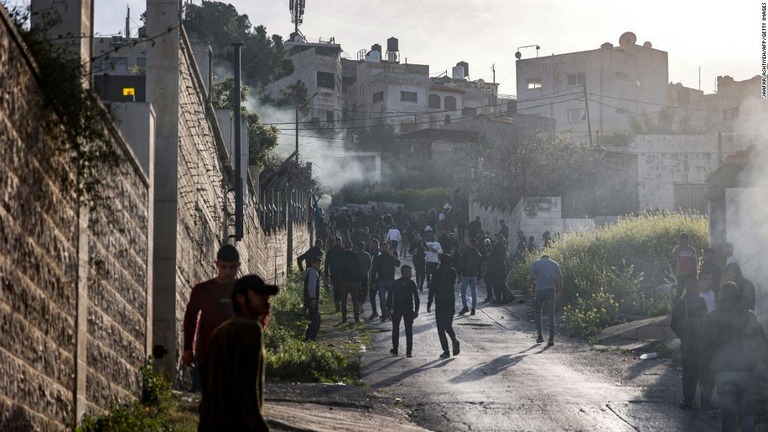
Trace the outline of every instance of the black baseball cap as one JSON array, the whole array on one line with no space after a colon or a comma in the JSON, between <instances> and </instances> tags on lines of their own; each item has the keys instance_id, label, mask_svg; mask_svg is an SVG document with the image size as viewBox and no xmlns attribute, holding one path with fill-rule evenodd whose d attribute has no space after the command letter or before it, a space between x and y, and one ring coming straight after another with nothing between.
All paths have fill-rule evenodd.
<instances>
[{"instance_id":1,"label":"black baseball cap","mask_svg":"<svg viewBox=\"0 0 768 432\"><path fill-rule=\"evenodd\" d=\"M276 295L279 290L279 286L266 284L264 280L260 276L253 274L248 274L235 281L232 291L232 298L239 294L242 295L246 295L248 290L251 290L258 294L271 295Z\"/></svg>"}]
</instances>

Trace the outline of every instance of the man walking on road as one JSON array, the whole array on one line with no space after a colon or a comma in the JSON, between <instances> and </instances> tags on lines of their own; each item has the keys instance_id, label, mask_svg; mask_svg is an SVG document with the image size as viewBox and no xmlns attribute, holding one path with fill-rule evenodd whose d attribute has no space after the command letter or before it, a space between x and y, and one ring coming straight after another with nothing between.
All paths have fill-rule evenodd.
<instances>
[{"instance_id":1,"label":"man walking on road","mask_svg":"<svg viewBox=\"0 0 768 432\"><path fill-rule=\"evenodd\" d=\"M206 356L209 340L215 329L233 315L232 304L230 299L233 285L240 265L238 250L233 246L228 244L221 247L217 252L215 264L217 271L217 277L193 286L185 312L183 324L183 346L182 363L187 366L193 366L193 360L197 360L200 382L204 384L206 377ZM193 349L193 341L197 347L195 357Z\"/></svg>"},{"instance_id":2,"label":"man walking on road","mask_svg":"<svg viewBox=\"0 0 768 432\"><path fill-rule=\"evenodd\" d=\"M547 303L549 333L548 347L554 345L555 321L556 299L562 298L563 292L563 280L561 271L558 263L550 259L549 255L545 254L538 260L533 263L531 267L530 282L532 288L535 287L534 319L537 327L537 343L544 342L542 330L541 314L543 304Z\"/></svg>"},{"instance_id":3,"label":"man walking on road","mask_svg":"<svg viewBox=\"0 0 768 432\"><path fill-rule=\"evenodd\" d=\"M672 254L676 261L676 275L677 287L676 298L680 298L687 285L686 281L691 278L695 279L697 272L697 253L695 249L689 245L689 235L683 231L679 236L679 244L673 249Z\"/></svg>"},{"instance_id":4,"label":"man walking on road","mask_svg":"<svg viewBox=\"0 0 768 432\"><path fill-rule=\"evenodd\" d=\"M482 256L477 249L477 242L475 238L470 238L470 242L469 246L461 255L459 262L459 270L461 278L461 283L460 287L461 297L463 307L459 314L463 315L470 311L468 307L467 294L467 285L471 290L472 301L471 305L471 315L475 315L475 311L477 304L477 288L478 278L480 274L482 263Z\"/></svg>"},{"instance_id":5,"label":"man walking on road","mask_svg":"<svg viewBox=\"0 0 768 432\"><path fill-rule=\"evenodd\" d=\"M694 278L688 278L686 282L685 295L674 302L670 326L681 342L682 385L683 399L680 405L682 410L693 410L693 404L700 375L700 359L701 333L704 317L707 313L706 301L700 297L700 292L698 281ZM702 394L702 400L706 399ZM704 387L701 392L704 393Z\"/></svg>"},{"instance_id":6,"label":"man walking on road","mask_svg":"<svg viewBox=\"0 0 768 432\"><path fill-rule=\"evenodd\" d=\"M309 319L309 323L305 333L305 339L315 341L320 327L321 322L319 309L320 291L320 274L319 272L322 260L320 256L312 256L309 261L309 266L304 273L304 303Z\"/></svg>"},{"instance_id":7,"label":"man walking on road","mask_svg":"<svg viewBox=\"0 0 768 432\"><path fill-rule=\"evenodd\" d=\"M339 274L340 270L339 263L339 257L343 251L342 242L342 238L338 235L335 239L335 244L327 250L324 266L324 274L326 286L329 284L329 277L334 299L336 313L340 312L340 299L341 289L339 281Z\"/></svg>"},{"instance_id":8,"label":"man walking on road","mask_svg":"<svg viewBox=\"0 0 768 432\"><path fill-rule=\"evenodd\" d=\"M398 355L399 339L399 330L401 318L404 322L406 338L406 357L412 357L413 335L413 321L418 315L420 301L417 286L411 279L412 275L411 267L406 265L401 268L401 277L393 282L386 299L386 303L392 323L392 348L389 352L394 355Z\"/></svg>"},{"instance_id":9,"label":"man walking on road","mask_svg":"<svg viewBox=\"0 0 768 432\"><path fill-rule=\"evenodd\" d=\"M229 304L234 311L234 316L216 329L210 340L210 350L207 362L207 378L203 383L203 394L199 411L199 432L240 431L269 431L268 426L261 412L263 403L265 362L263 343L263 330L262 323L270 310L269 297L278 293L278 286L268 285L258 275L247 275L235 282L231 290L231 300Z\"/></svg>"},{"instance_id":10,"label":"man walking on road","mask_svg":"<svg viewBox=\"0 0 768 432\"><path fill-rule=\"evenodd\" d=\"M455 304L454 285L456 277L456 271L452 268L451 255L442 254L440 264L434 275L432 282L429 287L427 310L429 313L434 300L435 308L435 317L439 338L443 352L439 357L444 359L450 357L448 343L446 335L450 336L452 343L453 356L460 354L460 345L458 340L452 327L453 318L455 311Z\"/></svg>"},{"instance_id":11,"label":"man walking on road","mask_svg":"<svg viewBox=\"0 0 768 432\"><path fill-rule=\"evenodd\" d=\"M344 240L344 249L340 254L338 258L338 277L340 289L340 302L342 317L341 323L347 323L348 299L351 295L353 306L353 310L355 323L359 322L359 299L358 297L363 279L362 268L358 254L352 250L352 240Z\"/></svg>"},{"instance_id":12,"label":"man walking on road","mask_svg":"<svg viewBox=\"0 0 768 432\"><path fill-rule=\"evenodd\" d=\"M395 278L396 269L401 266L401 261L397 257L393 255L389 243L385 242L381 246L381 254L373 259L371 273L371 277L372 285L376 287L381 305L382 313L381 318L381 322L387 321L388 317L386 308L386 300L388 296Z\"/></svg>"},{"instance_id":13,"label":"man walking on road","mask_svg":"<svg viewBox=\"0 0 768 432\"><path fill-rule=\"evenodd\" d=\"M426 270L426 280L427 284L431 283L432 274L439 264L439 255L443 253L443 249L441 243L435 239L434 233L432 232L426 234L427 241L425 242L426 248L425 260Z\"/></svg>"}]
</instances>

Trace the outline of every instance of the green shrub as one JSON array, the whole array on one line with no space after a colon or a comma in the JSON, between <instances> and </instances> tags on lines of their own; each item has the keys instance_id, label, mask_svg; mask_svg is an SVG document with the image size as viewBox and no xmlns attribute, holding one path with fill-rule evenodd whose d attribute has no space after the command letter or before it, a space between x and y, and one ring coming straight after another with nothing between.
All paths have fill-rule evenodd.
<instances>
[{"instance_id":1,"label":"green shrub","mask_svg":"<svg viewBox=\"0 0 768 432\"><path fill-rule=\"evenodd\" d=\"M705 217L692 215L655 213L621 218L617 223L589 232L565 234L561 239L544 251L561 264L564 280L564 302L566 314L563 325L571 334L584 336L597 331L596 327L610 325L617 322L619 313L638 316L656 316L668 313L671 305L672 293L656 288L674 280L674 259L670 253L677 243L680 232L685 231L690 235L690 244L700 252L707 244L708 225ZM542 251L526 254L525 259L514 264L510 276L512 286L525 286L531 263L541 255ZM618 308L608 307L606 295L614 300ZM600 324L590 327L586 322L587 316Z\"/></svg>"},{"instance_id":2,"label":"green shrub","mask_svg":"<svg viewBox=\"0 0 768 432\"><path fill-rule=\"evenodd\" d=\"M140 400L132 403L117 405L110 409L109 413L99 416L85 415L80 425L75 430L79 432L134 432L138 431L155 432L161 432L174 430L170 417L170 413L174 408L175 402L172 396L171 384L164 376L154 371L151 359L141 369L142 392Z\"/></svg>"},{"instance_id":3,"label":"green shrub","mask_svg":"<svg viewBox=\"0 0 768 432\"><path fill-rule=\"evenodd\" d=\"M266 367L266 377L270 380L301 382L354 382L361 375L361 364L356 352L342 352L313 341L304 341L304 334L307 324L307 320L303 305L303 281L300 273L291 271L279 294L273 298L269 324L265 333ZM332 304L333 300L328 291L323 291L322 295L324 304Z\"/></svg>"}]
</instances>

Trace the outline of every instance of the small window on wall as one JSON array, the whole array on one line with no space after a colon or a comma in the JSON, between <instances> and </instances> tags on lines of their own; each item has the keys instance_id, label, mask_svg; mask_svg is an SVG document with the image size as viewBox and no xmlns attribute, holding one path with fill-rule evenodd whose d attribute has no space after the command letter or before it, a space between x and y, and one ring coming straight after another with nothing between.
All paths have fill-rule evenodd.
<instances>
[{"instance_id":1,"label":"small window on wall","mask_svg":"<svg viewBox=\"0 0 768 432\"><path fill-rule=\"evenodd\" d=\"M323 72L317 72L317 86L322 88L335 89L335 77L333 73Z\"/></svg>"},{"instance_id":2,"label":"small window on wall","mask_svg":"<svg viewBox=\"0 0 768 432\"><path fill-rule=\"evenodd\" d=\"M373 93L372 98L372 103L376 103L383 102L383 91L378 91L380 92Z\"/></svg>"},{"instance_id":3,"label":"small window on wall","mask_svg":"<svg viewBox=\"0 0 768 432\"><path fill-rule=\"evenodd\" d=\"M583 72L579 72L581 73L577 73L567 74L567 85L570 86L579 86L584 84L586 80L585 77L585 73Z\"/></svg>"},{"instance_id":4,"label":"small window on wall","mask_svg":"<svg viewBox=\"0 0 768 432\"><path fill-rule=\"evenodd\" d=\"M445 99L444 103L446 111L447 110L455 110L457 106L457 101L455 97L451 96L446 96Z\"/></svg>"},{"instance_id":5,"label":"small window on wall","mask_svg":"<svg viewBox=\"0 0 768 432\"><path fill-rule=\"evenodd\" d=\"M541 78L530 78L526 80L527 84L527 89L537 89L542 88L542 82Z\"/></svg>"},{"instance_id":6,"label":"small window on wall","mask_svg":"<svg viewBox=\"0 0 768 432\"><path fill-rule=\"evenodd\" d=\"M441 99L439 95L433 94L428 95L428 100L429 108L434 109L440 109L441 107Z\"/></svg>"},{"instance_id":7,"label":"small window on wall","mask_svg":"<svg viewBox=\"0 0 768 432\"><path fill-rule=\"evenodd\" d=\"M417 94L416 92L402 91L401 92L401 101L408 102L416 102L418 101Z\"/></svg>"},{"instance_id":8,"label":"small window on wall","mask_svg":"<svg viewBox=\"0 0 768 432\"><path fill-rule=\"evenodd\" d=\"M582 121L586 119L586 110L582 108L578 108L574 109L569 109L567 110L568 120L570 122L577 122Z\"/></svg>"},{"instance_id":9,"label":"small window on wall","mask_svg":"<svg viewBox=\"0 0 768 432\"><path fill-rule=\"evenodd\" d=\"M674 209L677 211L691 212L706 215L708 209L706 196L707 188L706 184L689 184L679 183L674 185L673 193L674 205Z\"/></svg>"}]
</instances>

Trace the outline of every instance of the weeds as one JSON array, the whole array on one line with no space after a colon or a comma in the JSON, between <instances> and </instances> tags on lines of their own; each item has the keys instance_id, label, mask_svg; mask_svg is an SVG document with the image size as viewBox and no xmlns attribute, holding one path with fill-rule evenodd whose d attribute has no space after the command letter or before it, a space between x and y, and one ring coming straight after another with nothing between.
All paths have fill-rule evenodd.
<instances>
[{"instance_id":1,"label":"weeds","mask_svg":"<svg viewBox=\"0 0 768 432\"><path fill-rule=\"evenodd\" d=\"M617 223L591 232L568 234L544 251L561 264L564 280L564 309L563 326L570 335L588 337L595 334L605 327L617 323L619 314L651 317L669 313L671 307L673 292L659 287L673 280L673 261L671 253L681 231L689 233L692 246L701 251L707 241L708 225L705 217L680 214L665 214L659 213L634 216L620 219ZM527 254L525 259L515 264L509 279L513 286L525 286L531 264L542 252Z\"/></svg>"}]
</instances>

